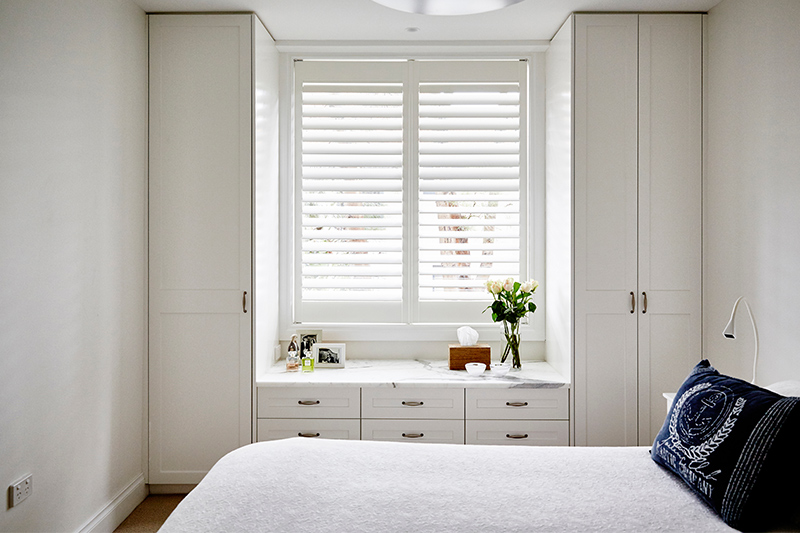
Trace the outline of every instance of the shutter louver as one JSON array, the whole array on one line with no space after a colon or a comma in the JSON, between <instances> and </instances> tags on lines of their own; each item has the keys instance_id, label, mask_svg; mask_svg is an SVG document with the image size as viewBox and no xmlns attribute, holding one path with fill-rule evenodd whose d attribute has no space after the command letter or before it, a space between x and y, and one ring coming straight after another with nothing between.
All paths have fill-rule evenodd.
<instances>
[{"instance_id":1,"label":"shutter louver","mask_svg":"<svg viewBox=\"0 0 800 533\"><path fill-rule=\"evenodd\" d=\"M521 127L519 82L497 83L421 83L419 89L419 222L418 273L420 301L431 300L455 301L487 299L484 284L487 279L519 277L520 271Z\"/></svg>"},{"instance_id":2,"label":"shutter louver","mask_svg":"<svg viewBox=\"0 0 800 533\"><path fill-rule=\"evenodd\" d=\"M401 301L403 291L403 83L339 83L307 82L302 84L302 103L301 220L301 288L303 301Z\"/></svg>"}]
</instances>

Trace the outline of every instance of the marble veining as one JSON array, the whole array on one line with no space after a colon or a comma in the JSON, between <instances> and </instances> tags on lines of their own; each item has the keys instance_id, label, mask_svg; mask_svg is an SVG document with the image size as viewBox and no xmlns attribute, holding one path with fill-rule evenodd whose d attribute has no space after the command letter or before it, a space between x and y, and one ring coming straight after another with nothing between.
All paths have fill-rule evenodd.
<instances>
[{"instance_id":1,"label":"marble veining","mask_svg":"<svg viewBox=\"0 0 800 533\"><path fill-rule=\"evenodd\" d=\"M257 378L257 385L282 386L308 385L313 386L349 386L372 387L418 387L535 388L551 389L569 387L568 380L555 371L548 363L540 361L530 362L523 362L523 368L517 372L513 370L504 376L493 375L489 370L478 376L473 376L462 370L449 370L447 360L355 360L347 360L345 368L320 368L311 373L286 372L283 360Z\"/></svg>"}]
</instances>

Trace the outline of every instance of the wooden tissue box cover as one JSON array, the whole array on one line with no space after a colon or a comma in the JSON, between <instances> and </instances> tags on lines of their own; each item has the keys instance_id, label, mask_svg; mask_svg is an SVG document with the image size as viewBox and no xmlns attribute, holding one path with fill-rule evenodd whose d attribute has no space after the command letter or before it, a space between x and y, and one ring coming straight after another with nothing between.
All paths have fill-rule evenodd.
<instances>
[{"instance_id":1,"label":"wooden tissue box cover","mask_svg":"<svg viewBox=\"0 0 800 533\"><path fill-rule=\"evenodd\" d=\"M465 363L476 362L485 363L487 370L490 368L491 358L491 347L487 344L481 344L470 346L463 346L459 344L449 344L449 366L450 370L465 370Z\"/></svg>"}]
</instances>

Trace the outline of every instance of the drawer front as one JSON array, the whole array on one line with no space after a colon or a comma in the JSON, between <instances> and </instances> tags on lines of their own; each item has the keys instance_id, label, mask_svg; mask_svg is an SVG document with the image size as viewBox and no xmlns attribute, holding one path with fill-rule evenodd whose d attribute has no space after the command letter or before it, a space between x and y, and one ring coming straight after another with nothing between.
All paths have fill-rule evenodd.
<instances>
[{"instance_id":1,"label":"drawer front","mask_svg":"<svg viewBox=\"0 0 800 533\"><path fill-rule=\"evenodd\" d=\"M569 446L569 422L564 420L466 420L466 444L509 445L548 446Z\"/></svg>"},{"instance_id":2,"label":"drawer front","mask_svg":"<svg viewBox=\"0 0 800 533\"><path fill-rule=\"evenodd\" d=\"M257 419L257 440L258 442L296 437L321 438L335 439L360 440L360 421L356 419Z\"/></svg>"},{"instance_id":3,"label":"drawer front","mask_svg":"<svg viewBox=\"0 0 800 533\"><path fill-rule=\"evenodd\" d=\"M362 440L374 440L404 442L418 442L441 443L464 444L464 420L432 420L428 419L420 420L387 420L365 419L361 421L362 427Z\"/></svg>"},{"instance_id":4,"label":"drawer front","mask_svg":"<svg viewBox=\"0 0 800 533\"><path fill-rule=\"evenodd\" d=\"M258 387L258 418L360 418L360 389L356 387Z\"/></svg>"},{"instance_id":5,"label":"drawer front","mask_svg":"<svg viewBox=\"0 0 800 533\"><path fill-rule=\"evenodd\" d=\"M388 419L392 418L401 419L464 419L464 390L460 388L431 389L411 387L398 389L390 388L362 388L362 418Z\"/></svg>"},{"instance_id":6,"label":"drawer front","mask_svg":"<svg viewBox=\"0 0 800 533\"><path fill-rule=\"evenodd\" d=\"M467 419L503 420L510 419L555 420L565 420L569 419L568 389L564 388L557 389L466 389L466 407Z\"/></svg>"}]
</instances>

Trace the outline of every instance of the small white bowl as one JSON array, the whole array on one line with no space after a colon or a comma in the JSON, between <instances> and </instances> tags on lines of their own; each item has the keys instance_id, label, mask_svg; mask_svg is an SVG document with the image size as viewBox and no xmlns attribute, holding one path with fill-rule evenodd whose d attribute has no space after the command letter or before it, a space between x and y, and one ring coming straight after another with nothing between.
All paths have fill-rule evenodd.
<instances>
[{"instance_id":1,"label":"small white bowl","mask_svg":"<svg viewBox=\"0 0 800 533\"><path fill-rule=\"evenodd\" d=\"M471 363L466 363L465 366L466 370L470 375L474 375L476 376L481 374L485 371L486 367L484 363L473 362Z\"/></svg>"},{"instance_id":2,"label":"small white bowl","mask_svg":"<svg viewBox=\"0 0 800 533\"><path fill-rule=\"evenodd\" d=\"M491 368L492 374L496 376L501 377L505 375L509 372L511 366L510 363L501 363L492 363Z\"/></svg>"}]
</instances>

